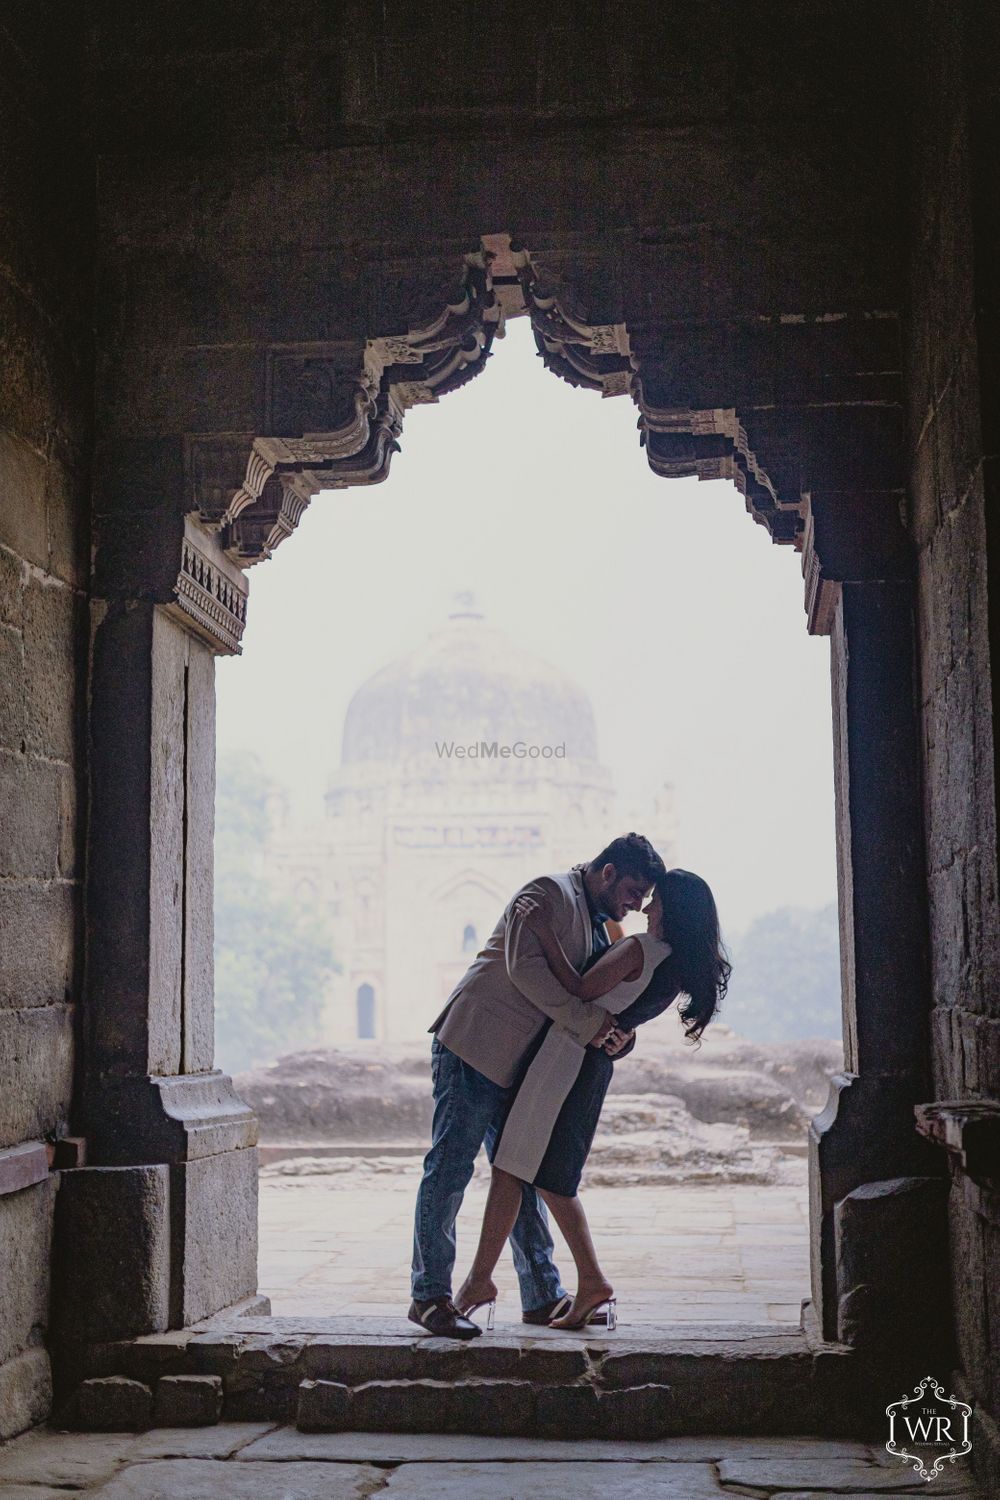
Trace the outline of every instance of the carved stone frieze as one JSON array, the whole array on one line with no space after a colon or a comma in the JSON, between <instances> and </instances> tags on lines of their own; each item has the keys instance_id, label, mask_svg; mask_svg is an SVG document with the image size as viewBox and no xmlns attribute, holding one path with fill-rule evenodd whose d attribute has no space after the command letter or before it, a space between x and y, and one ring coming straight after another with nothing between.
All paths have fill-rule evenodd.
<instances>
[{"instance_id":1,"label":"carved stone frieze","mask_svg":"<svg viewBox=\"0 0 1000 1500\"><path fill-rule=\"evenodd\" d=\"M210 530L220 527L241 494L247 495L243 503L253 503L269 474L268 465L254 452L251 432L188 437L186 445L186 467L190 510L196 513L204 526Z\"/></svg>"},{"instance_id":2,"label":"carved stone frieze","mask_svg":"<svg viewBox=\"0 0 1000 1500\"><path fill-rule=\"evenodd\" d=\"M702 479L728 478L745 495L749 512L768 529L774 541L801 545L802 519L797 506L782 507L772 483L750 446L735 409L696 410L664 408L646 397L640 360L632 350L627 325L590 323L575 302L573 290L535 265L528 251L518 250L512 254L540 354L546 366L575 386L598 390L604 397L631 394L640 410L640 438L653 471L666 478L696 475Z\"/></svg>"},{"instance_id":3,"label":"carved stone frieze","mask_svg":"<svg viewBox=\"0 0 1000 1500\"><path fill-rule=\"evenodd\" d=\"M315 489L297 474L277 475L272 473L264 485L260 496L253 504L243 507L223 528L222 537L227 553L243 567L251 566L270 557L277 546L294 531Z\"/></svg>"},{"instance_id":4,"label":"carved stone frieze","mask_svg":"<svg viewBox=\"0 0 1000 1500\"><path fill-rule=\"evenodd\" d=\"M214 537L189 516L185 522L180 567L174 589L174 598L167 608L185 627L194 631L218 654L239 654L246 621L248 585L241 571L224 553Z\"/></svg>"},{"instance_id":5,"label":"carved stone frieze","mask_svg":"<svg viewBox=\"0 0 1000 1500\"><path fill-rule=\"evenodd\" d=\"M599 391L604 396L631 395L640 410L640 439L654 473L667 477L724 478L736 484L753 515L777 542L803 546L804 521L798 495L784 504L752 448L735 408L700 410L667 406L662 393L671 384L634 351L625 322L592 322L559 269L540 267L526 250L512 248L509 236L495 235L463 258L460 280L432 315L425 314L406 331L376 335L364 342L273 348L268 359L265 430L253 437L237 434L189 440L189 466L192 506L207 527L218 529L229 556L243 568L267 557L295 527L308 501L319 490L377 483L386 477L393 453L398 451L404 413L412 406L434 402L480 372L503 325L504 309L528 312L543 363L571 384ZM492 282L494 264L506 295L501 301ZM818 628L828 612L825 601L816 616Z\"/></svg>"},{"instance_id":6,"label":"carved stone frieze","mask_svg":"<svg viewBox=\"0 0 1000 1500\"><path fill-rule=\"evenodd\" d=\"M378 383L366 366L363 349L326 351L314 348L271 351L268 375L268 415L265 435L281 436L290 443L310 439L314 445L320 443L328 460L351 454L367 441L370 421L375 409Z\"/></svg>"},{"instance_id":7,"label":"carved stone frieze","mask_svg":"<svg viewBox=\"0 0 1000 1500\"><path fill-rule=\"evenodd\" d=\"M273 349L268 358L265 430L257 435L192 436L187 444L190 508L208 528L219 530L227 554L243 568L269 556L296 525L312 494L321 489L376 483L386 477L392 454L398 450L403 414L414 405L432 403L482 370L494 338L503 331L503 310L493 291L490 272L491 254L483 249L464 256L460 281L438 311L404 332L377 336L356 347L312 345Z\"/></svg>"},{"instance_id":8,"label":"carved stone frieze","mask_svg":"<svg viewBox=\"0 0 1000 1500\"><path fill-rule=\"evenodd\" d=\"M734 408L699 411L659 408L646 400L640 375L633 383L633 393L640 411L641 438L652 470L663 477L683 477L695 475L700 479L726 479L734 483L746 501L748 512L767 529L775 542L801 546L803 522L799 506L781 506L771 481L748 444L747 435Z\"/></svg>"},{"instance_id":9,"label":"carved stone frieze","mask_svg":"<svg viewBox=\"0 0 1000 1500\"><path fill-rule=\"evenodd\" d=\"M513 255L526 307L530 315L537 348L546 366L574 386L598 390L605 396L624 394L630 391L633 369L628 333L624 324L588 324L574 307L571 291L539 270L526 251L518 250Z\"/></svg>"}]
</instances>

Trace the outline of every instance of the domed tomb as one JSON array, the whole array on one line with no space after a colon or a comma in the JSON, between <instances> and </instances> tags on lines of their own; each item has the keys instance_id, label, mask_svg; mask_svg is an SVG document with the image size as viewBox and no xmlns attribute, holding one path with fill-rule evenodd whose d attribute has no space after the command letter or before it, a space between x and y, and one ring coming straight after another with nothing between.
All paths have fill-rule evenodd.
<instances>
[{"instance_id":1,"label":"domed tomb","mask_svg":"<svg viewBox=\"0 0 1000 1500\"><path fill-rule=\"evenodd\" d=\"M564 746L566 761L597 762L597 738L593 711L587 695L578 684L543 659L513 643L504 632L488 624L468 596L463 596L442 627L415 649L395 659L364 682L352 697L345 719L341 761L344 767L363 762L397 762L427 756L441 759L440 745L486 743Z\"/></svg>"},{"instance_id":2,"label":"domed tomb","mask_svg":"<svg viewBox=\"0 0 1000 1500\"><path fill-rule=\"evenodd\" d=\"M426 1041L426 1028L493 928L513 892L530 879L592 857L620 827L609 771L599 762L594 711L585 690L572 678L485 621L470 595L460 595L447 620L422 643L388 663L358 686L345 715L340 763L330 774L324 818L273 848L271 869L289 889L316 892L328 917L339 967L327 997L326 1036L332 1043Z\"/></svg>"}]
</instances>

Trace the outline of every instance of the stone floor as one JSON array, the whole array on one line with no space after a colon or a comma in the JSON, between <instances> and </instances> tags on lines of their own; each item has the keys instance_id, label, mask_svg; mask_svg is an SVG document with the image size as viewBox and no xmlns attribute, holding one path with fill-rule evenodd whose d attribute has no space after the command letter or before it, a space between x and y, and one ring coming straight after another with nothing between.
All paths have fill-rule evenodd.
<instances>
[{"instance_id":1,"label":"stone floor","mask_svg":"<svg viewBox=\"0 0 1000 1500\"><path fill-rule=\"evenodd\" d=\"M627 1324L697 1322L798 1324L802 1298L809 1296L808 1210L805 1161L799 1161L800 1181L784 1186L708 1185L588 1189L585 1199L602 1261L617 1290L620 1318ZM360 1315L392 1317L405 1308L417 1175L404 1169L364 1177L354 1172L303 1177L261 1176L259 1289L270 1297L275 1315L328 1314L351 1310ZM470 1260L485 1199L486 1183L478 1181L469 1189L459 1222L459 1270ZM508 1253L500 1267L498 1320L505 1323L518 1314L515 1280ZM572 1261L557 1236L558 1263L567 1284L572 1284Z\"/></svg>"},{"instance_id":2,"label":"stone floor","mask_svg":"<svg viewBox=\"0 0 1000 1500\"><path fill-rule=\"evenodd\" d=\"M834 1495L861 1500L928 1492L948 1500L980 1500L966 1468L949 1468L928 1485L879 1446L845 1440L686 1437L650 1442L557 1442L527 1439L376 1434L303 1434L292 1428L248 1423L193 1429L160 1429L137 1435L33 1432L0 1449L0 1500L66 1500L69 1494L84 1494L106 1500L363 1500L374 1495L400 1500L524 1500L544 1492L547 1500L705 1500L726 1496L781 1496L781 1500L817 1500Z\"/></svg>"}]
</instances>

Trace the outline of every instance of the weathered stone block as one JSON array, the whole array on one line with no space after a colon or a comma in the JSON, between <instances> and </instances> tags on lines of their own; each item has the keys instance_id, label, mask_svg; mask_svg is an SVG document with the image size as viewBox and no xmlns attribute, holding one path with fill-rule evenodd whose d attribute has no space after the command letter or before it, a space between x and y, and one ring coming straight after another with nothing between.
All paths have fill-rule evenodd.
<instances>
[{"instance_id":1,"label":"weathered stone block","mask_svg":"<svg viewBox=\"0 0 1000 1500\"><path fill-rule=\"evenodd\" d=\"M305 1377L356 1386L374 1380L415 1378L419 1376L449 1377L440 1375L438 1361L421 1359L422 1352L411 1344L392 1340L360 1342L333 1336L309 1339L302 1352L300 1363ZM455 1375L465 1375L469 1370L464 1362L454 1367Z\"/></svg>"},{"instance_id":2,"label":"weathered stone block","mask_svg":"<svg viewBox=\"0 0 1000 1500\"><path fill-rule=\"evenodd\" d=\"M77 1389L74 1405L74 1420L83 1430L102 1431L129 1431L141 1429L149 1425L152 1411L152 1391L144 1384L119 1375L85 1380Z\"/></svg>"},{"instance_id":3,"label":"weathered stone block","mask_svg":"<svg viewBox=\"0 0 1000 1500\"><path fill-rule=\"evenodd\" d=\"M84 663L82 648L85 640L82 604L74 592L61 582L33 577L25 591L22 624L25 673L25 736L28 751L70 762L75 754L77 685L82 679Z\"/></svg>"},{"instance_id":4,"label":"weathered stone block","mask_svg":"<svg viewBox=\"0 0 1000 1500\"><path fill-rule=\"evenodd\" d=\"M598 1408L598 1431L595 1435L625 1439L657 1438L671 1432L687 1432L684 1402L670 1386L653 1384L639 1386L601 1393Z\"/></svg>"},{"instance_id":5,"label":"weathered stone block","mask_svg":"<svg viewBox=\"0 0 1000 1500\"><path fill-rule=\"evenodd\" d=\"M44 1420L50 1411L52 1400L51 1370L48 1352L41 1348L32 1348L23 1351L0 1366L0 1440L6 1440Z\"/></svg>"},{"instance_id":6,"label":"weathered stone block","mask_svg":"<svg viewBox=\"0 0 1000 1500\"><path fill-rule=\"evenodd\" d=\"M306 1344L306 1338L286 1338L252 1334L243 1339L238 1349L230 1384L240 1388L249 1388L255 1384L260 1384L264 1376L275 1377L272 1383L297 1385L304 1369L302 1358Z\"/></svg>"},{"instance_id":7,"label":"weathered stone block","mask_svg":"<svg viewBox=\"0 0 1000 1500\"><path fill-rule=\"evenodd\" d=\"M16 497L16 503L9 503L0 508L0 544L10 548L16 554L39 566L46 565L48 553L45 498L46 463L40 454L16 437L8 430L0 431L0 495Z\"/></svg>"},{"instance_id":8,"label":"weathered stone block","mask_svg":"<svg viewBox=\"0 0 1000 1500\"><path fill-rule=\"evenodd\" d=\"M599 1392L591 1385L561 1387L544 1387L537 1390L535 1400L535 1429L541 1437L564 1437L585 1432L597 1435L601 1420Z\"/></svg>"},{"instance_id":9,"label":"weathered stone block","mask_svg":"<svg viewBox=\"0 0 1000 1500\"><path fill-rule=\"evenodd\" d=\"M256 1291L258 1164L256 1147L222 1152L171 1167L171 1193L182 1195L182 1206L175 1205L178 1234L183 1234L183 1266L178 1283L175 1266L174 1322L189 1325L251 1295Z\"/></svg>"},{"instance_id":10,"label":"weathered stone block","mask_svg":"<svg viewBox=\"0 0 1000 1500\"><path fill-rule=\"evenodd\" d=\"M903 1177L865 1184L848 1194L834 1209L838 1306L838 1337L845 1343L870 1349L916 1347L929 1358L946 1356L950 1348L951 1302L948 1275L947 1207L949 1179L937 1177Z\"/></svg>"},{"instance_id":11,"label":"weathered stone block","mask_svg":"<svg viewBox=\"0 0 1000 1500\"><path fill-rule=\"evenodd\" d=\"M163 1330L168 1326L170 1273L169 1169L163 1164L132 1167L89 1167L63 1173L56 1209L56 1258L54 1322L62 1337L76 1341L99 1343Z\"/></svg>"},{"instance_id":12,"label":"weathered stone block","mask_svg":"<svg viewBox=\"0 0 1000 1500\"><path fill-rule=\"evenodd\" d=\"M568 1461L535 1463L497 1461L404 1463L391 1474L383 1492L385 1500L508 1500L527 1500L528 1496L546 1492L563 1500L656 1500L720 1500L726 1492L719 1489L712 1464L684 1462L638 1464L626 1461L588 1462L585 1445L580 1445ZM798 1500L817 1500L812 1495Z\"/></svg>"},{"instance_id":13,"label":"weathered stone block","mask_svg":"<svg viewBox=\"0 0 1000 1500\"><path fill-rule=\"evenodd\" d=\"M70 768L42 759L0 750L0 875L11 877L23 876L45 879L73 876L74 868L75 786Z\"/></svg>"},{"instance_id":14,"label":"weathered stone block","mask_svg":"<svg viewBox=\"0 0 1000 1500\"><path fill-rule=\"evenodd\" d=\"M296 1425L301 1431L340 1431L348 1426L351 1392L345 1384L326 1380L303 1380L299 1386Z\"/></svg>"},{"instance_id":15,"label":"weathered stone block","mask_svg":"<svg viewBox=\"0 0 1000 1500\"><path fill-rule=\"evenodd\" d=\"M67 1132L71 1096L74 1040L72 1007L60 1004L11 1010L0 1008L0 1078L6 1082L0 1089L0 1146L14 1145L22 1141Z\"/></svg>"},{"instance_id":16,"label":"weathered stone block","mask_svg":"<svg viewBox=\"0 0 1000 1500\"><path fill-rule=\"evenodd\" d=\"M412 1378L449 1380L473 1377L524 1380L540 1383L567 1382L583 1377L591 1367L585 1348L579 1343L547 1341L526 1345L515 1339L494 1339L475 1340L473 1344L459 1344L443 1340L417 1340L409 1349L409 1369L405 1372ZM394 1372L385 1367L366 1378L392 1378Z\"/></svg>"},{"instance_id":17,"label":"weathered stone block","mask_svg":"<svg viewBox=\"0 0 1000 1500\"><path fill-rule=\"evenodd\" d=\"M52 1178L0 1198L0 1363L8 1361L32 1343L39 1342L48 1322L49 1287L52 1222L56 1184Z\"/></svg>"},{"instance_id":18,"label":"weathered stone block","mask_svg":"<svg viewBox=\"0 0 1000 1500\"><path fill-rule=\"evenodd\" d=\"M15 632L20 632L23 614L23 594L26 569L21 557L0 542L0 623Z\"/></svg>"},{"instance_id":19,"label":"weathered stone block","mask_svg":"<svg viewBox=\"0 0 1000 1500\"><path fill-rule=\"evenodd\" d=\"M25 670L21 631L0 623L0 680L4 685L4 690L0 698L0 748L19 754L25 742Z\"/></svg>"},{"instance_id":20,"label":"weathered stone block","mask_svg":"<svg viewBox=\"0 0 1000 1500\"><path fill-rule=\"evenodd\" d=\"M350 1418L352 1428L365 1431L456 1432L481 1433L491 1435L515 1435L532 1432L534 1417L534 1390L528 1382L482 1380L474 1382L397 1381L371 1382L354 1390L351 1397Z\"/></svg>"},{"instance_id":21,"label":"weathered stone block","mask_svg":"<svg viewBox=\"0 0 1000 1500\"><path fill-rule=\"evenodd\" d=\"M71 1001L78 892L75 886L67 882L54 882L41 886L24 883L0 887L0 938L4 959L0 974L0 1007L16 1009Z\"/></svg>"},{"instance_id":22,"label":"weathered stone block","mask_svg":"<svg viewBox=\"0 0 1000 1500\"><path fill-rule=\"evenodd\" d=\"M52 457L46 466L46 513L49 546L48 567L50 574L77 588L85 588L89 576L90 556L86 508L87 489L80 472Z\"/></svg>"},{"instance_id":23,"label":"weathered stone block","mask_svg":"<svg viewBox=\"0 0 1000 1500\"><path fill-rule=\"evenodd\" d=\"M218 1422L222 1412L223 1392L221 1377L214 1375L184 1375L163 1376L156 1384L154 1408L154 1424L161 1426L208 1426Z\"/></svg>"},{"instance_id":24,"label":"weathered stone block","mask_svg":"<svg viewBox=\"0 0 1000 1500\"><path fill-rule=\"evenodd\" d=\"M187 1345L190 1359L196 1372L228 1375L235 1370L239 1350L244 1342L244 1336L236 1333L206 1333L191 1335Z\"/></svg>"},{"instance_id":25,"label":"weathered stone block","mask_svg":"<svg viewBox=\"0 0 1000 1500\"><path fill-rule=\"evenodd\" d=\"M278 1495L296 1500L362 1500L379 1489L385 1476L376 1468L358 1464L331 1464L323 1462L295 1462L279 1465L194 1458L158 1460L125 1467L101 1492L102 1500L207 1500L247 1500L248 1496L272 1497Z\"/></svg>"},{"instance_id":26,"label":"weathered stone block","mask_svg":"<svg viewBox=\"0 0 1000 1500\"><path fill-rule=\"evenodd\" d=\"M251 1389L231 1390L227 1380L225 1384L224 1412L225 1420L232 1422L294 1422L298 1396L297 1387L293 1384L277 1387L259 1383Z\"/></svg>"},{"instance_id":27,"label":"weathered stone block","mask_svg":"<svg viewBox=\"0 0 1000 1500\"><path fill-rule=\"evenodd\" d=\"M718 1466L719 1478L726 1491L766 1495L777 1491L798 1490L812 1494L820 1491L860 1496L883 1493L899 1495L901 1487L900 1469L858 1459L776 1457L767 1459L741 1458L722 1459ZM968 1493L967 1481L961 1473L946 1470L935 1483L935 1493L943 1497ZM911 1493L918 1492L912 1470L903 1473L903 1481Z\"/></svg>"},{"instance_id":28,"label":"weathered stone block","mask_svg":"<svg viewBox=\"0 0 1000 1500\"><path fill-rule=\"evenodd\" d=\"M185 1355L191 1332L175 1329L104 1345L88 1346L86 1353L87 1362L86 1375L122 1374L154 1387L162 1376L188 1372L190 1368Z\"/></svg>"}]
</instances>

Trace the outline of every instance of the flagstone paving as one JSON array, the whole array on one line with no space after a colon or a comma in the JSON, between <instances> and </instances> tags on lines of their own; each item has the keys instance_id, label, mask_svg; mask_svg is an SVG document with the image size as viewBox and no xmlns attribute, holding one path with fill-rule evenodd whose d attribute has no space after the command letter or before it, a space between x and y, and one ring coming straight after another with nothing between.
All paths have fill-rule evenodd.
<instances>
[{"instance_id":1,"label":"flagstone paving","mask_svg":"<svg viewBox=\"0 0 1000 1500\"><path fill-rule=\"evenodd\" d=\"M801 1181L783 1186L709 1185L588 1189L585 1198L599 1252L618 1293L620 1319L626 1324L708 1322L798 1325L801 1301L810 1295L806 1162L795 1162ZM259 1285L277 1315L353 1313L364 1316L396 1317L406 1312L416 1176L411 1171L365 1180L358 1176L261 1177ZM458 1224L460 1274L471 1258L485 1199L486 1184L478 1179L468 1192ZM519 1320L516 1284L508 1251L499 1268L499 1322ZM557 1257L565 1283L572 1284L572 1260L556 1233Z\"/></svg>"},{"instance_id":2,"label":"flagstone paving","mask_svg":"<svg viewBox=\"0 0 1000 1500\"><path fill-rule=\"evenodd\" d=\"M530 1500L541 1494L548 1500L709 1500L750 1495L788 1500L828 1500L835 1495L854 1500L880 1500L929 1492L925 1483L877 1444L818 1438L681 1437L653 1442L568 1441L361 1433L305 1434L288 1427L226 1423L214 1428L156 1430L139 1435L33 1432L0 1447L0 1500L54 1500L77 1494L103 1500L369 1500ZM932 1492L944 1500L982 1500L967 1468L956 1465L935 1479Z\"/></svg>"}]
</instances>

